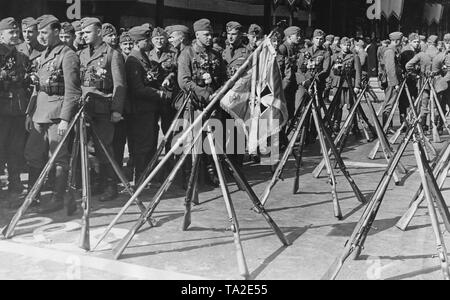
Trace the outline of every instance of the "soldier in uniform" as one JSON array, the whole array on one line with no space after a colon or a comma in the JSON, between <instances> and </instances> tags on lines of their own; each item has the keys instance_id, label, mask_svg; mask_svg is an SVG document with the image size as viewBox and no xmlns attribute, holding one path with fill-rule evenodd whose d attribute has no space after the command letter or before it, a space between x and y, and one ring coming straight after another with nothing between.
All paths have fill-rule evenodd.
<instances>
[{"instance_id":1,"label":"soldier in uniform","mask_svg":"<svg viewBox=\"0 0 450 300\"><path fill-rule=\"evenodd\" d=\"M75 30L71 24L67 22L63 22L62 24L61 22L60 40L66 45L72 48L72 50L77 51L77 50L74 45L75 39L76 38L75 34Z\"/></svg>"},{"instance_id":2,"label":"soldier in uniform","mask_svg":"<svg viewBox=\"0 0 450 300\"><path fill-rule=\"evenodd\" d=\"M154 87L158 90L164 90L168 96L173 93L176 79L176 52L170 48L170 44L168 42L168 37L166 32L162 28L158 27L153 30L152 37L152 43L154 47L149 54L149 59L150 63L153 67L154 77ZM171 99L160 103L159 112L159 117L161 124L161 128L164 134L166 134L171 124L176 113L172 106ZM171 143L168 143L167 150L170 150Z\"/></svg>"},{"instance_id":3,"label":"soldier in uniform","mask_svg":"<svg viewBox=\"0 0 450 300\"><path fill-rule=\"evenodd\" d=\"M95 18L84 18L81 25L84 38L88 47L80 51L81 75L83 98L88 99L90 122L109 152L109 153L114 154L112 145L114 134L114 125L124 119L123 118L124 103L126 95L126 83L124 61L121 53L104 42L102 38L102 26L99 20ZM99 198L99 202L114 200L117 196L117 177L105 154L99 145L95 142L95 150L100 166L100 178L103 182L100 185L100 189L105 186L104 192Z\"/></svg>"},{"instance_id":4,"label":"soldier in uniform","mask_svg":"<svg viewBox=\"0 0 450 300\"><path fill-rule=\"evenodd\" d=\"M131 141L131 133L129 124L130 120L130 115L131 111L130 102L127 95L125 100L123 120L115 124L115 127L113 141L114 156L117 163L121 166L123 165L125 146L128 140L128 149L130 153L130 157L128 163L128 168L131 169L133 164L132 160L133 144ZM134 46L134 42L128 32L123 32L120 37L120 47L122 55L125 61L130 54Z\"/></svg>"},{"instance_id":5,"label":"soldier in uniform","mask_svg":"<svg viewBox=\"0 0 450 300\"><path fill-rule=\"evenodd\" d=\"M74 47L76 50L78 52L85 48L86 46L86 44L83 38L83 34L81 30L81 22L77 20L71 23L75 31L75 34Z\"/></svg>"},{"instance_id":6,"label":"soldier in uniform","mask_svg":"<svg viewBox=\"0 0 450 300\"><path fill-rule=\"evenodd\" d=\"M423 35L419 35L420 40L420 44L421 52L426 52L428 46L426 42L426 37Z\"/></svg>"},{"instance_id":7,"label":"soldier in uniform","mask_svg":"<svg viewBox=\"0 0 450 300\"><path fill-rule=\"evenodd\" d=\"M435 77L434 86L438 95L439 100L445 114L448 111L447 106L448 105L450 109L450 91L448 88L448 83L450 80L450 41L450 35L448 32L444 37L444 42L446 49L446 51L440 53L433 58L432 63L432 72ZM438 124L438 130L441 134L443 126L443 121L437 113L436 116L437 120L433 120Z\"/></svg>"},{"instance_id":8,"label":"soldier in uniform","mask_svg":"<svg viewBox=\"0 0 450 300\"><path fill-rule=\"evenodd\" d=\"M102 26L102 33L103 41L108 45L113 48L117 49L118 47L118 37L116 28L111 24L109 23L104 23Z\"/></svg>"},{"instance_id":9,"label":"soldier in uniform","mask_svg":"<svg viewBox=\"0 0 450 300\"><path fill-rule=\"evenodd\" d=\"M121 35L119 40L120 44L120 48L125 61L126 61L126 59L131 52L134 46L134 43L131 37L128 32L123 32Z\"/></svg>"},{"instance_id":10,"label":"soldier in uniform","mask_svg":"<svg viewBox=\"0 0 450 300\"><path fill-rule=\"evenodd\" d=\"M301 101L306 96L306 92L309 88L315 78L317 84L319 102L322 101L321 97L325 86L326 80L330 73L331 65L331 56L329 51L323 47L325 33L321 29L316 29L313 34L313 45L308 48L301 51L298 60L297 67L296 80L299 85L296 97L297 101ZM313 123L311 125L307 141L312 143L317 138L317 132Z\"/></svg>"},{"instance_id":11,"label":"soldier in uniform","mask_svg":"<svg viewBox=\"0 0 450 300\"><path fill-rule=\"evenodd\" d=\"M25 156L30 168L29 175L29 183L31 187L40 175L49 155L53 153L68 129L69 123L73 117L81 96L80 79L80 66L79 59L75 52L60 41L59 36L61 26L59 20L51 15L44 15L38 19L38 27L41 40L46 47L39 60L37 75L39 79L39 91L35 103L31 103L26 111L33 123L27 125L30 129L30 133L25 150ZM64 208L64 195L66 190L69 165L69 155L67 144L64 144L55 161L55 183L53 196L50 202L41 207L39 213L50 213Z\"/></svg>"},{"instance_id":12,"label":"soldier in uniform","mask_svg":"<svg viewBox=\"0 0 450 300\"><path fill-rule=\"evenodd\" d=\"M340 51L340 42L341 38L339 36L335 36L334 39L334 40L331 46L330 47L330 48L332 52L332 53L336 53L336 52Z\"/></svg>"},{"instance_id":13,"label":"soldier in uniform","mask_svg":"<svg viewBox=\"0 0 450 300\"><path fill-rule=\"evenodd\" d=\"M252 51L243 44L243 35L242 31L243 27L240 23L232 21L226 24L228 45L222 54L224 63L225 63L227 72L227 80L231 78L244 63ZM242 166L245 150L245 145L238 143L238 136L245 134L238 128L226 128L225 136L234 136L235 138L233 142L234 147L232 156L231 154L229 159L232 159L236 166ZM223 114L225 119L232 119L232 117L227 114ZM234 130L234 133L229 132L229 130ZM256 46L256 38L254 42Z\"/></svg>"},{"instance_id":14,"label":"soldier in uniform","mask_svg":"<svg viewBox=\"0 0 450 300\"><path fill-rule=\"evenodd\" d=\"M339 133L342 119L342 111L344 106L347 106L347 109L351 109L354 103L354 95L358 95L361 88L361 83L362 71L359 56L350 50L351 44L349 38L345 37L341 41L341 51L332 56L331 61L333 77L332 86L334 93L334 97L337 97L339 103L334 112L333 123L333 130L335 133ZM358 131L357 120L356 125L353 129L355 134Z\"/></svg>"},{"instance_id":15,"label":"soldier in uniform","mask_svg":"<svg viewBox=\"0 0 450 300\"><path fill-rule=\"evenodd\" d=\"M409 42L402 50L399 57L400 63L403 73L406 77L406 65L416 54L420 52L420 42L419 35L415 33L411 33L408 39ZM400 118L400 123L402 124L406 117L408 107L410 106L406 91L405 89L400 96L399 104ZM418 94L417 84L417 80L416 75L407 76L407 81L406 83L410 93L411 97L416 98Z\"/></svg>"},{"instance_id":16,"label":"soldier in uniform","mask_svg":"<svg viewBox=\"0 0 450 300\"><path fill-rule=\"evenodd\" d=\"M425 75L430 73L432 69L432 62L433 58L428 54L421 51L415 55L409 62L407 62L405 67L406 71L410 73L414 73L415 75L420 77L420 82L419 86L421 87L424 82ZM428 131L427 124L426 126L427 117L429 113L429 109L430 91L428 85L423 92L422 101L421 111L420 116L422 121L422 125L425 131ZM419 38L417 35L413 34L410 36L410 40Z\"/></svg>"},{"instance_id":17,"label":"soldier in uniform","mask_svg":"<svg viewBox=\"0 0 450 300\"><path fill-rule=\"evenodd\" d=\"M330 49L331 52L331 46L333 43L335 36L330 34L325 37L325 41L324 46L326 49Z\"/></svg>"},{"instance_id":18,"label":"soldier in uniform","mask_svg":"<svg viewBox=\"0 0 450 300\"><path fill-rule=\"evenodd\" d=\"M18 44L20 32L19 25L14 18L7 18L0 21L0 155L4 160L2 163L6 162L8 170L8 194L10 208L15 208L19 201L19 196L23 192L23 188L20 177L26 134L24 126L25 120L25 114L29 99L29 95L27 79L27 70L30 64L26 55L18 51L15 46Z\"/></svg>"},{"instance_id":19,"label":"soldier in uniform","mask_svg":"<svg viewBox=\"0 0 450 300\"><path fill-rule=\"evenodd\" d=\"M30 17L22 20L22 33L24 40L24 42L18 45L17 48L18 51L25 54L29 59L32 67L34 65L34 71L36 71L35 67L37 64L36 60L40 57L45 47L38 42L38 25L36 20Z\"/></svg>"},{"instance_id":20,"label":"soldier in uniform","mask_svg":"<svg viewBox=\"0 0 450 300\"><path fill-rule=\"evenodd\" d=\"M168 97L163 90L158 90L153 86L154 82L152 74L150 61L146 53L151 47L151 29L141 26L130 28L129 33L134 42L134 47L126 61L126 72L128 83L128 95L130 103L131 112L130 123L131 140L133 144L133 158L135 169L135 177L138 181L157 150L159 127L158 123L159 117L158 110L163 101L168 101Z\"/></svg>"},{"instance_id":21,"label":"soldier in uniform","mask_svg":"<svg viewBox=\"0 0 450 300\"><path fill-rule=\"evenodd\" d=\"M249 41L248 45L247 47L251 54L259 45L262 41L264 37L264 32L260 26L256 24L251 24L249 28L247 36Z\"/></svg>"},{"instance_id":22,"label":"soldier in uniform","mask_svg":"<svg viewBox=\"0 0 450 300\"><path fill-rule=\"evenodd\" d=\"M383 124L386 124L388 118L394 106L394 103L399 92L400 86L402 79L402 71L400 62L399 58L401 51L401 44L403 36L402 32L394 32L389 35L391 43L383 52L382 66L381 70L385 75L387 88L385 90L385 104L383 112Z\"/></svg>"},{"instance_id":23,"label":"soldier in uniform","mask_svg":"<svg viewBox=\"0 0 450 300\"><path fill-rule=\"evenodd\" d=\"M435 35L431 35L428 39L427 44L427 48L425 52L426 53L432 57L435 57L439 52L438 48L437 47L438 37Z\"/></svg>"},{"instance_id":24,"label":"soldier in uniform","mask_svg":"<svg viewBox=\"0 0 450 300\"><path fill-rule=\"evenodd\" d=\"M176 63L178 60L178 58L183 50L190 45L189 34L189 28L183 25L174 25L167 28L166 27L166 31L169 36L168 40L172 47L176 52Z\"/></svg>"},{"instance_id":25,"label":"soldier in uniform","mask_svg":"<svg viewBox=\"0 0 450 300\"><path fill-rule=\"evenodd\" d=\"M181 54L178 60L178 83L181 89L185 91L193 91L196 95L200 103L194 104L196 108L201 110L204 106L208 104L210 96L221 86L225 79L225 70L221 55L212 49L212 35L213 31L210 20L202 19L194 22L194 28L196 39L193 44L184 50ZM218 179L211 158L204 155L206 161L208 177L211 185L218 186Z\"/></svg>"},{"instance_id":26,"label":"soldier in uniform","mask_svg":"<svg viewBox=\"0 0 450 300\"><path fill-rule=\"evenodd\" d=\"M282 74L282 78L283 88L285 96L287 103L289 115L289 120L294 116L296 108L295 102L296 98L295 95L297 88L297 84L296 80L295 75L297 71L297 62L301 37L301 28L293 26L288 28L284 32L285 38L285 42L279 46L279 52L283 57L284 61L280 68Z\"/></svg>"}]
</instances>

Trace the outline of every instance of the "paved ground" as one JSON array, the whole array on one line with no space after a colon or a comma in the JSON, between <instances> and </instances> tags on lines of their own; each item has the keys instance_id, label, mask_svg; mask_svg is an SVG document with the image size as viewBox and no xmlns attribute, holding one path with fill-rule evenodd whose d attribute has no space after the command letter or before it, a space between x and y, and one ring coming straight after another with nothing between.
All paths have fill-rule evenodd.
<instances>
[{"instance_id":1,"label":"paved ground","mask_svg":"<svg viewBox=\"0 0 450 300\"><path fill-rule=\"evenodd\" d=\"M202 189L200 196L201 205L193 208L191 228L186 232L180 231L184 211L182 190L175 186L168 193L154 214L158 226L154 228L145 227L135 238L120 261L114 261L111 249L133 224L139 215L138 210L132 207L96 252L85 253L77 247L79 237L81 212L71 218L66 217L63 212L46 216L27 213L13 239L0 241L0 279L240 279L232 233L226 229L229 225L226 209L219 190ZM290 160L284 175L285 179L275 187L267 207L269 212L293 245L284 248L263 218L249 209L253 206L246 195L238 190L235 184L230 184L233 201L237 212L246 259L252 279L320 279L334 260L341 252L363 210L343 176L338 172L338 189L344 220L340 221L334 218L330 187L325 176L315 180L310 173L320 159L317 145L307 149L301 177L301 193L292 195L294 171L294 161ZM403 181L402 186L390 185L385 199L361 257L358 261L349 260L342 270L339 279L442 279L439 261L436 257L436 246L426 207L421 208L408 231L402 232L394 226L407 207L420 182L411 145L402 160L410 171ZM352 139L343 155L356 182L366 196L370 197L383 175L386 161L380 157L374 161L367 160L367 155L373 145ZM91 220L91 243L93 244L128 198L123 194L119 200L103 205L94 199ZM256 193L260 195L268 183L271 167L247 165L244 170ZM0 214L0 226L5 226L15 211L3 210ZM148 202L158 186L153 186L142 198ZM449 184L445 185L443 194L446 199L450 198ZM378 168L365 168L363 163L379 164ZM445 232L445 240L450 245L450 237Z\"/></svg>"}]
</instances>

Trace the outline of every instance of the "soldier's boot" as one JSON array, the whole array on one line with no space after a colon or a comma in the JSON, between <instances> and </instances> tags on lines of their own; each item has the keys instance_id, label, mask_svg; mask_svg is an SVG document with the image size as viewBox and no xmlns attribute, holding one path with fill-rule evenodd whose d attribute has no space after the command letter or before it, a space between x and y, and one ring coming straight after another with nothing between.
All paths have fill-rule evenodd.
<instances>
[{"instance_id":1,"label":"soldier's boot","mask_svg":"<svg viewBox=\"0 0 450 300\"><path fill-rule=\"evenodd\" d=\"M9 208L14 209L18 208L22 204L24 187L23 186L20 179L20 172L18 169L12 168L8 168L8 193L7 195L9 204Z\"/></svg>"},{"instance_id":2,"label":"soldier's boot","mask_svg":"<svg viewBox=\"0 0 450 300\"><path fill-rule=\"evenodd\" d=\"M64 197L66 193L67 182L68 178L68 170L65 170L62 166L57 166L55 172L55 182L52 199L44 205L42 205L38 211L38 213L43 214L50 214L58 211L64 209Z\"/></svg>"},{"instance_id":3,"label":"soldier's boot","mask_svg":"<svg viewBox=\"0 0 450 300\"><path fill-rule=\"evenodd\" d=\"M101 165L101 169L100 175L105 178L106 178L106 186L104 191L99 197L99 202L106 202L115 200L118 196L118 191L117 182L115 178L115 174L113 168L108 165Z\"/></svg>"}]
</instances>

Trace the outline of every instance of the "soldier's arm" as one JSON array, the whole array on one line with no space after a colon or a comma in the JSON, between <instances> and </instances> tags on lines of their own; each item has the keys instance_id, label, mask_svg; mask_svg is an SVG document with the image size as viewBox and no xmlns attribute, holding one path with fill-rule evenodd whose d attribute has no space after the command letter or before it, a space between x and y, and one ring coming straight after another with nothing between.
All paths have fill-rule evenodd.
<instances>
[{"instance_id":1,"label":"soldier's arm","mask_svg":"<svg viewBox=\"0 0 450 300\"><path fill-rule=\"evenodd\" d=\"M411 71L414 70L418 63L420 63L421 57L421 53L417 53L412 59L406 63L405 67L407 71Z\"/></svg>"},{"instance_id":2,"label":"soldier's arm","mask_svg":"<svg viewBox=\"0 0 450 300\"><path fill-rule=\"evenodd\" d=\"M442 67L442 57L443 57L440 53L439 55L435 56L432 61L432 72L437 73L441 71Z\"/></svg>"},{"instance_id":3,"label":"soldier's arm","mask_svg":"<svg viewBox=\"0 0 450 300\"><path fill-rule=\"evenodd\" d=\"M111 65L111 69L113 84L112 107L111 106L112 111L122 114L123 112L124 105L126 94L126 80L124 60L122 55L118 50L113 50L112 54Z\"/></svg>"},{"instance_id":4,"label":"soldier's arm","mask_svg":"<svg viewBox=\"0 0 450 300\"><path fill-rule=\"evenodd\" d=\"M384 57L385 65L389 87L390 86L396 86L400 84L399 79L398 80L396 71L395 54L391 49L386 50Z\"/></svg>"},{"instance_id":5,"label":"soldier's arm","mask_svg":"<svg viewBox=\"0 0 450 300\"><path fill-rule=\"evenodd\" d=\"M188 91L192 90L199 98L207 101L212 92L210 89L206 88L199 87L193 80L193 76L192 71L190 65L190 59L189 51L185 50L180 55L178 62L178 83L181 89Z\"/></svg>"},{"instance_id":6,"label":"soldier's arm","mask_svg":"<svg viewBox=\"0 0 450 300\"><path fill-rule=\"evenodd\" d=\"M450 56L448 53L445 57L444 62L445 67L446 65L446 72L445 70L444 80L448 82L450 81Z\"/></svg>"},{"instance_id":7,"label":"soldier's arm","mask_svg":"<svg viewBox=\"0 0 450 300\"><path fill-rule=\"evenodd\" d=\"M359 53L358 51L358 56L360 60L360 64L363 65L365 65L367 58L368 54L364 51L360 51Z\"/></svg>"},{"instance_id":8,"label":"soldier's arm","mask_svg":"<svg viewBox=\"0 0 450 300\"><path fill-rule=\"evenodd\" d=\"M64 83L65 89L63 105L61 110L60 119L69 122L72 118L74 114L77 104L81 97L80 67L80 62L79 58L74 51L70 50L65 53L62 62L62 66L64 77Z\"/></svg>"},{"instance_id":9,"label":"soldier's arm","mask_svg":"<svg viewBox=\"0 0 450 300\"><path fill-rule=\"evenodd\" d=\"M354 61L355 73L355 88L361 89L361 88L362 69L360 59L358 55L355 55Z\"/></svg>"},{"instance_id":10,"label":"soldier's arm","mask_svg":"<svg viewBox=\"0 0 450 300\"><path fill-rule=\"evenodd\" d=\"M324 57L323 66L323 70L317 75L320 80L326 80L326 78L330 75L331 65L331 59L329 51L326 51Z\"/></svg>"},{"instance_id":11,"label":"soldier's arm","mask_svg":"<svg viewBox=\"0 0 450 300\"><path fill-rule=\"evenodd\" d=\"M143 71L142 67L137 59L130 55L127 59L125 64L126 76L129 89L132 95L133 96L140 99L145 99L149 101L161 98L157 90L151 87L146 86L144 82L145 75Z\"/></svg>"}]
</instances>

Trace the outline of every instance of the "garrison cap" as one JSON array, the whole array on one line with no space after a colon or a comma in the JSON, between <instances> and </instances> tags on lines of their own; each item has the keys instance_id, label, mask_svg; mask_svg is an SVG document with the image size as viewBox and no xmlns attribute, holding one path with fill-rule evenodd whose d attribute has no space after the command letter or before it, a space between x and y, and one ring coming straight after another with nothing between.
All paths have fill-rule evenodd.
<instances>
[{"instance_id":1,"label":"garrison cap","mask_svg":"<svg viewBox=\"0 0 450 300\"><path fill-rule=\"evenodd\" d=\"M317 30L314 30L313 36L314 38L319 36L324 37L325 35L324 31L320 29L315 29ZM337 38L339 37L335 37L335 39Z\"/></svg>"},{"instance_id":2,"label":"garrison cap","mask_svg":"<svg viewBox=\"0 0 450 300\"><path fill-rule=\"evenodd\" d=\"M122 33L119 40L120 43L131 42L133 42L133 40L130 35L129 32L126 31Z\"/></svg>"},{"instance_id":3,"label":"garrison cap","mask_svg":"<svg viewBox=\"0 0 450 300\"><path fill-rule=\"evenodd\" d=\"M299 34L301 33L301 29L299 27L295 26L290 26L292 27L288 27L285 31L284 29L284 34L287 38L288 37L292 35Z\"/></svg>"},{"instance_id":4,"label":"garrison cap","mask_svg":"<svg viewBox=\"0 0 450 300\"><path fill-rule=\"evenodd\" d=\"M335 36L333 35L327 35L325 39L330 42L334 41Z\"/></svg>"},{"instance_id":5,"label":"garrison cap","mask_svg":"<svg viewBox=\"0 0 450 300\"><path fill-rule=\"evenodd\" d=\"M236 30L240 30L242 29L242 25L238 22L232 21L226 24L226 31Z\"/></svg>"},{"instance_id":6,"label":"garrison cap","mask_svg":"<svg viewBox=\"0 0 450 300\"><path fill-rule=\"evenodd\" d=\"M419 35L419 37L421 41L425 41L426 40L426 36L422 35Z\"/></svg>"},{"instance_id":7,"label":"garrison cap","mask_svg":"<svg viewBox=\"0 0 450 300\"><path fill-rule=\"evenodd\" d=\"M403 36L403 33L399 32L394 32L390 34L389 33L389 37L391 41L402 40Z\"/></svg>"},{"instance_id":8,"label":"garrison cap","mask_svg":"<svg viewBox=\"0 0 450 300\"><path fill-rule=\"evenodd\" d=\"M152 34L152 38L161 37L166 37L167 39L167 34L165 30L159 27L157 27L153 30Z\"/></svg>"},{"instance_id":9,"label":"garrison cap","mask_svg":"<svg viewBox=\"0 0 450 300\"><path fill-rule=\"evenodd\" d=\"M76 32L81 31L81 22L78 20L75 21L70 24L74 27L74 29Z\"/></svg>"},{"instance_id":10,"label":"garrison cap","mask_svg":"<svg viewBox=\"0 0 450 300\"><path fill-rule=\"evenodd\" d=\"M88 17L81 19L81 29L85 29L85 28L95 24L101 26L102 23L101 22L98 18Z\"/></svg>"},{"instance_id":11,"label":"garrison cap","mask_svg":"<svg viewBox=\"0 0 450 300\"><path fill-rule=\"evenodd\" d=\"M138 26L131 28L128 32L128 33L132 39L136 42L150 38L151 34L151 33L150 29L142 25L143 26Z\"/></svg>"},{"instance_id":12,"label":"garrison cap","mask_svg":"<svg viewBox=\"0 0 450 300\"><path fill-rule=\"evenodd\" d=\"M33 26L37 26L38 24L38 23L35 19L31 17L28 17L26 18L21 21L22 25L22 28L27 28Z\"/></svg>"},{"instance_id":13,"label":"garrison cap","mask_svg":"<svg viewBox=\"0 0 450 300\"><path fill-rule=\"evenodd\" d=\"M150 32L153 31L153 27L154 28L152 24L148 23L145 23L140 26L142 27L149 30Z\"/></svg>"},{"instance_id":14,"label":"garrison cap","mask_svg":"<svg viewBox=\"0 0 450 300\"><path fill-rule=\"evenodd\" d=\"M117 31L115 27L112 24L108 23L104 23L102 26L102 36L107 36L112 34L116 34L117 36Z\"/></svg>"},{"instance_id":15,"label":"garrison cap","mask_svg":"<svg viewBox=\"0 0 450 300\"><path fill-rule=\"evenodd\" d=\"M6 30L15 29L19 28L17 21L13 18L11 17L7 17L9 18L2 19L0 22L0 30Z\"/></svg>"},{"instance_id":16,"label":"garrison cap","mask_svg":"<svg viewBox=\"0 0 450 300\"><path fill-rule=\"evenodd\" d=\"M193 24L194 32L203 31L208 31L212 32L213 30L211 24L211 22L207 19L202 19L197 21Z\"/></svg>"},{"instance_id":17,"label":"garrison cap","mask_svg":"<svg viewBox=\"0 0 450 300\"><path fill-rule=\"evenodd\" d=\"M181 32L187 35L190 31L188 27L183 25L174 25L166 27L165 31L170 35L171 34L174 32Z\"/></svg>"},{"instance_id":18,"label":"garrison cap","mask_svg":"<svg viewBox=\"0 0 450 300\"><path fill-rule=\"evenodd\" d=\"M41 30L46 27L52 24L61 22L55 16L51 15L43 15L37 19L38 25L38 29Z\"/></svg>"},{"instance_id":19,"label":"garrison cap","mask_svg":"<svg viewBox=\"0 0 450 300\"><path fill-rule=\"evenodd\" d=\"M416 33L411 33L408 38L409 41L420 40L420 36Z\"/></svg>"},{"instance_id":20,"label":"garrison cap","mask_svg":"<svg viewBox=\"0 0 450 300\"><path fill-rule=\"evenodd\" d=\"M438 40L438 36L434 35L431 35L430 37L429 35L428 42L432 43L436 43Z\"/></svg>"},{"instance_id":21,"label":"garrison cap","mask_svg":"<svg viewBox=\"0 0 450 300\"><path fill-rule=\"evenodd\" d=\"M261 36L263 35L263 31L261 27L259 25L255 24L251 24L249 28L248 33L250 35Z\"/></svg>"},{"instance_id":22,"label":"garrison cap","mask_svg":"<svg viewBox=\"0 0 450 300\"><path fill-rule=\"evenodd\" d=\"M351 42L350 38L346 37L344 37L341 39L341 43L340 41L341 45L343 44L350 43L351 43Z\"/></svg>"},{"instance_id":23,"label":"garrison cap","mask_svg":"<svg viewBox=\"0 0 450 300\"><path fill-rule=\"evenodd\" d=\"M68 33L70 33L75 34L75 30L73 26L68 22L64 22L62 23L61 24L61 32Z\"/></svg>"},{"instance_id":24,"label":"garrison cap","mask_svg":"<svg viewBox=\"0 0 450 300\"><path fill-rule=\"evenodd\" d=\"M450 42L450 33L448 33L444 35L444 42Z\"/></svg>"}]
</instances>

